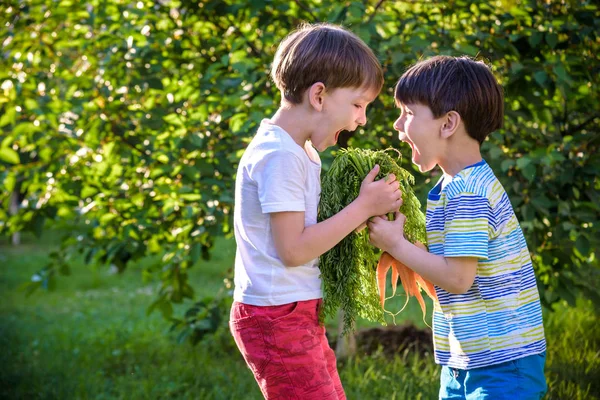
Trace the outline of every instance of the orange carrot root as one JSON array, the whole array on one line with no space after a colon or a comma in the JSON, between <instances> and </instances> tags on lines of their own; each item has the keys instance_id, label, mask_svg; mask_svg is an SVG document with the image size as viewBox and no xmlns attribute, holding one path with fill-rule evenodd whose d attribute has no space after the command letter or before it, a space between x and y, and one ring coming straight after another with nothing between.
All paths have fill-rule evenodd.
<instances>
[{"instance_id":1,"label":"orange carrot root","mask_svg":"<svg viewBox=\"0 0 600 400\"><path fill-rule=\"evenodd\" d=\"M416 297L425 317L426 311L426 306L421 291L422 289L432 300L437 301L437 297L434 285L394 258L389 253L385 252L380 256L377 268L377 282L379 290L380 300L383 309L385 300L386 275L391 265L392 269L392 283L393 295L395 295L397 281L399 276L402 285L407 296L407 301L400 312L404 309L410 297ZM426 251L426 247L421 243L418 242L414 244Z\"/></svg>"},{"instance_id":2,"label":"orange carrot root","mask_svg":"<svg viewBox=\"0 0 600 400\"><path fill-rule=\"evenodd\" d=\"M377 269L377 283L380 297L380 301L382 308L384 307L385 299L386 275L392 264L393 257L389 253L385 252L379 258Z\"/></svg>"},{"instance_id":3,"label":"orange carrot root","mask_svg":"<svg viewBox=\"0 0 600 400\"><path fill-rule=\"evenodd\" d=\"M399 274L397 268L396 269L392 263L392 297L395 296L397 285L398 280L399 278ZM390 258L391 256L393 261L393 258L390 254Z\"/></svg>"}]
</instances>

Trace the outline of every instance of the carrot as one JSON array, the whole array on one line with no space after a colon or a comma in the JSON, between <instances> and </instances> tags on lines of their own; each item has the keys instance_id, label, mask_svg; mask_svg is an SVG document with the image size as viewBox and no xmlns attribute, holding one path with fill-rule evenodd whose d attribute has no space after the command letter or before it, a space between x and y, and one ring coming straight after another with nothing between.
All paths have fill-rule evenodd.
<instances>
[{"instance_id":1,"label":"carrot","mask_svg":"<svg viewBox=\"0 0 600 400\"><path fill-rule=\"evenodd\" d=\"M387 271L392 267L392 283L393 295L395 295L397 280L399 276L402 285L407 296L406 302L400 311L404 310L411 296L416 298L422 310L424 317L426 313L426 306L421 291L422 289L432 299L437 302L437 296L435 290L434 285L397 260L387 252L383 252L379 260L377 268L377 282L379 290L381 306L384 307L385 299L385 291ZM425 250L427 249L422 243L417 242L414 244Z\"/></svg>"},{"instance_id":2,"label":"carrot","mask_svg":"<svg viewBox=\"0 0 600 400\"><path fill-rule=\"evenodd\" d=\"M426 293L429 297L435 301L437 298L436 292L433 284L430 282L426 280L419 275L415 273L416 279L416 280L419 285ZM420 248L426 251L427 251L427 247L422 243L418 242L415 242L415 245ZM424 308L423 306L422 309Z\"/></svg>"},{"instance_id":3,"label":"carrot","mask_svg":"<svg viewBox=\"0 0 600 400\"><path fill-rule=\"evenodd\" d=\"M380 302L383 309L385 301L385 296L386 278L387 272L390 268L394 259L389 253L385 252L380 256L377 267L377 285L379 290Z\"/></svg>"},{"instance_id":4,"label":"carrot","mask_svg":"<svg viewBox=\"0 0 600 400\"><path fill-rule=\"evenodd\" d=\"M421 289L423 289L429 297L435 300L437 297L434 286L431 282L427 281L423 278L420 275L416 274L416 279Z\"/></svg>"},{"instance_id":5,"label":"carrot","mask_svg":"<svg viewBox=\"0 0 600 400\"><path fill-rule=\"evenodd\" d=\"M393 266L400 278L403 287L407 296L406 301L400 312L404 310L411 296L414 296L414 293L418 291L413 287L415 279L414 276L414 272L394 258L393 259Z\"/></svg>"},{"instance_id":6,"label":"carrot","mask_svg":"<svg viewBox=\"0 0 600 400\"><path fill-rule=\"evenodd\" d=\"M395 296L397 284L399 278L399 274L397 268L395 268L392 264L392 291L392 297ZM394 260L393 258L390 254L390 258L391 256L393 261Z\"/></svg>"}]
</instances>

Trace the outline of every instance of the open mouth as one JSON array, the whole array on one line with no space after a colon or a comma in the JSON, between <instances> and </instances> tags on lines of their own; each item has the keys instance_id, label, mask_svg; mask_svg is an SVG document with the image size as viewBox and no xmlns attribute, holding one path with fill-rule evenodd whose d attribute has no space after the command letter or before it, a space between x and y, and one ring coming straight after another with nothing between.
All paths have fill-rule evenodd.
<instances>
[{"instance_id":1,"label":"open mouth","mask_svg":"<svg viewBox=\"0 0 600 400\"><path fill-rule=\"evenodd\" d=\"M405 143L406 143L410 146L412 154L412 158L414 162L414 160L416 159L414 158L420 154L416 148L412 141L408 140L405 136L400 136L400 140Z\"/></svg>"},{"instance_id":2,"label":"open mouth","mask_svg":"<svg viewBox=\"0 0 600 400\"><path fill-rule=\"evenodd\" d=\"M418 157L419 159L420 154L418 150L416 148L413 143L408 141L407 143L410 145L412 152L412 158L413 162L417 162Z\"/></svg>"},{"instance_id":3,"label":"open mouth","mask_svg":"<svg viewBox=\"0 0 600 400\"><path fill-rule=\"evenodd\" d=\"M342 128L341 130L337 131L335 135L335 141L337 142L340 135L343 130Z\"/></svg>"}]
</instances>

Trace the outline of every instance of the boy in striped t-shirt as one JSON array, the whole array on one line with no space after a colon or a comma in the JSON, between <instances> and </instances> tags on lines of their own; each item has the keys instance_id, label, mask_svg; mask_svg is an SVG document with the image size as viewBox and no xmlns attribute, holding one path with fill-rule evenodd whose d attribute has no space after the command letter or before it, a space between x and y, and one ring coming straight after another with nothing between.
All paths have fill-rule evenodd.
<instances>
[{"instance_id":1,"label":"boy in striped t-shirt","mask_svg":"<svg viewBox=\"0 0 600 400\"><path fill-rule=\"evenodd\" d=\"M544 368L546 347L540 302L530 255L521 229L506 193L490 167L481 157L480 146L489 134L503 125L503 91L487 66L466 57L437 56L415 64L400 79L395 90L395 100L402 112L393 125L401 139L412 147L412 160L422 172L431 170L438 164L444 174L428 195L426 223L429 253L405 240L403 233L405 217L399 213L395 221L389 221L385 218L372 218L369 224L371 241L423 277L435 284L438 300L434 306L433 332L436 363L442 365L440 399L540 399L546 391Z\"/></svg>"}]
</instances>

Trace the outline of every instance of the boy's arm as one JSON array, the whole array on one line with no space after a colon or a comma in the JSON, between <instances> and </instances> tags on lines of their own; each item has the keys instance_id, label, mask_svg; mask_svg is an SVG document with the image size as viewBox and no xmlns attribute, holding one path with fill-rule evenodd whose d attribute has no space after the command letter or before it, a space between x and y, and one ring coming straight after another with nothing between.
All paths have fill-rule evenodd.
<instances>
[{"instance_id":1,"label":"boy's arm","mask_svg":"<svg viewBox=\"0 0 600 400\"><path fill-rule=\"evenodd\" d=\"M416 246L404 238L404 224L406 217L398 212L395 221L390 221L377 217L367 223L370 230L370 239L373 244L385 251L414 271L437 286L451 293L458 294L466 293L473 284L477 270L478 258L474 257L445 257L433 254Z\"/></svg>"},{"instance_id":2,"label":"boy's arm","mask_svg":"<svg viewBox=\"0 0 600 400\"><path fill-rule=\"evenodd\" d=\"M387 180L373 181L379 170L377 165L367 176L362 184L359 197L338 213L325 221L305 227L304 212L279 212L271 214L271 228L276 250L283 264L290 267L302 265L318 257L332 248L371 216L383 214L393 211L398 210L402 203L401 194L398 188L398 183L392 174Z\"/></svg>"}]
</instances>

